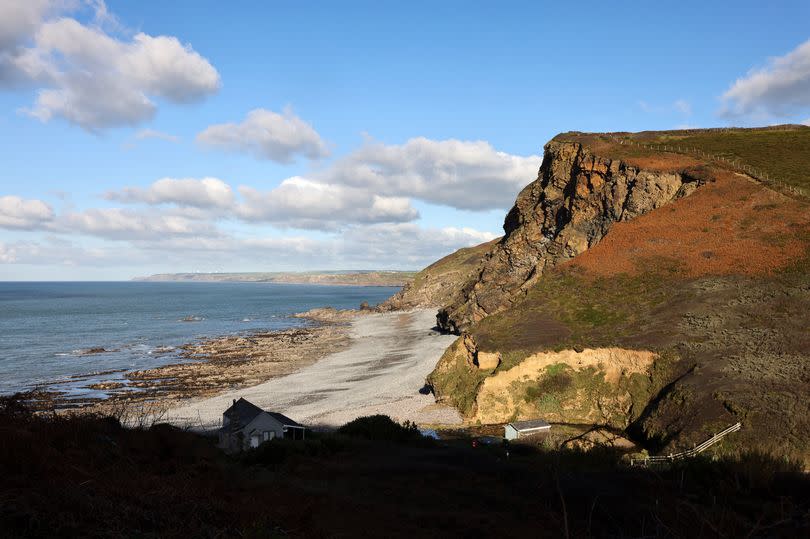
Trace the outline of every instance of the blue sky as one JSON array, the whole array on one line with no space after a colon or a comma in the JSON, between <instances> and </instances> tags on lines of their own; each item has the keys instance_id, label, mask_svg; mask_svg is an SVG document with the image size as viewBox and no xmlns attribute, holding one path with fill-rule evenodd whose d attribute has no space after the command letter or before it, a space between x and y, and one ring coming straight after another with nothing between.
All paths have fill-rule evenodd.
<instances>
[{"instance_id":1,"label":"blue sky","mask_svg":"<svg viewBox=\"0 0 810 539\"><path fill-rule=\"evenodd\" d=\"M806 2L681 2L660 6L648 3L436 2L261 2L46 0L0 0L0 61L0 279L124 279L153 272L293 270L372 268L416 269L457 248L498 236L504 215L520 188L534 179L545 142L561 130L615 131L810 121L810 5Z\"/></svg>"}]
</instances>

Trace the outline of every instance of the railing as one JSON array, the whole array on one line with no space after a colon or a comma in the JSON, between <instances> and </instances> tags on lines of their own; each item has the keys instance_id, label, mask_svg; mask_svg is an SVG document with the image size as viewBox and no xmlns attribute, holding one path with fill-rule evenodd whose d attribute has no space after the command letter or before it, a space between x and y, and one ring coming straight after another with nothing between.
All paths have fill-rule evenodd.
<instances>
[{"instance_id":1,"label":"railing","mask_svg":"<svg viewBox=\"0 0 810 539\"><path fill-rule=\"evenodd\" d=\"M800 187L792 185L782 180L773 177L766 172L746 164L741 159L731 159L727 157L684 145L660 144L647 144L630 139L625 139L612 135L606 135L621 145L629 145L641 147L653 151L661 151L691 155L720 162L728 167L744 173L765 184L771 185L795 195L805 197L810 197L810 191Z\"/></svg>"},{"instance_id":2,"label":"railing","mask_svg":"<svg viewBox=\"0 0 810 539\"><path fill-rule=\"evenodd\" d=\"M725 435L741 430L741 424L739 422L714 435L705 441L688 450L677 453L666 455L653 456L637 459L631 459L630 466L646 466L651 463L673 462L695 456L704 451L721 440Z\"/></svg>"}]
</instances>

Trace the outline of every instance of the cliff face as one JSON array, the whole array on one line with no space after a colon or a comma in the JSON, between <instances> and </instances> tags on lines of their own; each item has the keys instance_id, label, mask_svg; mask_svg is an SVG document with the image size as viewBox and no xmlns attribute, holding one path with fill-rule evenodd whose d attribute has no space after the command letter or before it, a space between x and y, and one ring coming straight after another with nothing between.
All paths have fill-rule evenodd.
<instances>
[{"instance_id":1,"label":"cliff face","mask_svg":"<svg viewBox=\"0 0 810 539\"><path fill-rule=\"evenodd\" d=\"M438 316L443 328L463 334L449 347L428 379L438 400L456 406L469 422L492 423L541 417L555 422L608 425L620 430L652 452L674 452L688 448L739 420L745 427L715 452L730 453L752 450L800 461L810 470L810 402L810 335L807 331L810 308L810 200L789 188L792 170L808 170L807 154L793 150L810 143L809 129L789 132L750 130L616 134L611 135L566 133L549 143L537 180L522 191L504 223L506 235L484 254L478 267ZM765 183L742 171L752 163L780 177L780 182ZM716 151L740 157L739 162L711 156ZM780 145L786 135L802 138L793 146Z\"/></svg>"},{"instance_id":2,"label":"cliff face","mask_svg":"<svg viewBox=\"0 0 810 539\"><path fill-rule=\"evenodd\" d=\"M474 323L513 304L548 269L583 252L600 241L615 222L628 221L692 192L702 183L699 171L663 172L640 169L624 162L596 156L578 142L552 141L546 145L544 159L537 179L522 190L505 220L505 236L485 255L478 271L462 286L457 298L439 312L438 321L442 329L459 334Z\"/></svg>"}]
</instances>

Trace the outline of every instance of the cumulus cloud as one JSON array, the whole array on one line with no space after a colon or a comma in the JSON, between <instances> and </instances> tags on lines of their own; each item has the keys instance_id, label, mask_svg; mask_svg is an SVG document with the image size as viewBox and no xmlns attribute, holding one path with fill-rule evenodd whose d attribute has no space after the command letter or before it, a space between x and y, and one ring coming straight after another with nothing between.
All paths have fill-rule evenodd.
<instances>
[{"instance_id":1,"label":"cumulus cloud","mask_svg":"<svg viewBox=\"0 0 810 539\"><path fill-rule=\"evenodd\" d=\"M177 211L133 210L117 208L97 208L68 212L57 215L47 203L37 199L25 199L11 195L0 197L0 229L39 231L62 234L80 234L108 239L125 240L152 239L178 237L219 237L221 234L213 224L207 220L209 213L194 214L193 207L190 212ZM157 190L136 194L147 196L178 195L169 189L166 193Z\"/></svg>"},{"instance_id":2,"label":"cumulus cloud","mask_svg":"<svg viewBox=\"0 0 810 539\"><path fill-rule=\"evenodd\" d=\"M103 209L91 209L62 215L51 229L66 232L84 234L108 239L119 240L157 239L177 236L200 237L216 237L221 233L210 223L181 216L163 213L130 211L118 208L105 208Z\"/></svg>"},{"instance_id":3,"label":"cumulus cloud","mask_svg":"<svg viewBox=\"0 0 810 539\"><path fill-rule=\"evenodd\" d=\"M388 145L370 142L340 161L317 177L333 184L341 184L365 189L383 196L418 198L427 202L468 210L504 209L511 206L521 188L535 179L542 159L540 155L519 156L497 151L486 141L434 140L420 137L411 139L401 145Z\"/></svg>"},{"instance_id":4,"label":"cumulus cloud","mask_svg":"<svg viewBox=\"0 0 810 539\"><path fill-rule=\"evenodd\" d=\"M234 196L232 188L222 180L215 178L207 178L199 179L187 178L183 179L163 178L155 182L146 189L134 187L126 188L120 191L111 191L104 195L106 199L129 203L164 204L202 208L230 208L234 202Z\"/></svg>"},{"instance_id":5,"label":"cumulus cloud","mask_svg":"<svg viewBox=\"0 0 810 539\"><path fill-rule=\"evenodd\" d=\"M139 254L126 247L87 247L73 242L55 238L47 238L37 241L18 241L11 243L0 242L0 264L22 264L70 266L93 266L130 265L145 261L143 257Z\"/></svg>"},{"instance_id":6,"label":"cumulus cloud","mask_svg":"<svg viewBox=\"0 0 810 539\"><path fill-rule=\"evenodd\" d=\"M496 238L495 234L467 228L424 228L414 223L381 223L369 225L359 225L347 228L342 233L316 239L298 236L264 236L252 238L227 236L213 237L173 237L144 239L130 242L141 258L149 258L166 265L167 270L181 271L176 268L206 268L210 270L234 271L262 264L264 268L285 268L295 270L319 268L421 268L459 248L475 245Z\"/></svg>"},{"instance_id":7,"label":"cumulus cloud","mask_svg":"<svg viewBox=\"0 0 810 539\"><path fill-rule=\"evenodd\" d=\"M310 124L297 117L290 108L286 108L281 114L264 109L257 109L250 111L241 123L227 123L210 126L196 136L197 142L205 146L231 152L251 154L260 159L265 159L283 163L293 162L298 155L303 156L309 159L318 159L329 155L329 151L326 143Z\"/></svg>"},{"instance_id":8,"label":"cumulus cloud","mask_svg":"<svg viewBox=\"0 0 810 539\"><path fill-rule=\"evenodd\" d=\"M810 39L783 56L771 58L765 67L751 70L744 77L738 78L722 96L723 104L721 115L728 117L737 117L747 115L763 115L786 117L810 108Z\"/></svg>"},{"instance_id":9,"label":"cumulus cloud","mask_svg":"<svg viewBox=\"0 0 810 539\"><path fill-rule=\"evenodd\" d=\"M79 2L27 0L27 2L3 2L0 18L7 17L0 27L0 83L13 84L26 83L39 88L35 102L26 112L45 122L57 116L89 130L139 124L153 117L157 108L152 98L161 98L174 103L187 103L199 100L216 92L220 86L220 76L211 64L188 45L171 36L152 36L138 32L131 40L109 34L100 25L87 25L65 15L84 3L95 7L97 19L111 20L103 1Z\"/></svg>"},{"instance_id":10,"label":"cumulus cloud","mask_svg":"<svg viewBox=\"0 0 810 539\"><path fill-rule=\"evenodd\" d=\"M236 213L241 218L250 221L271 222L279 226L325 230L337 228L348 223L402 222L414 220L419 217L418 213L411 205L407 198L382 196L374 194L368 190L332 184L326 184L299 177L285 179L276 189L264 192L245 186L238 188L245 202L238 206Z\"/></svg>"},{"instance_id":11,"label":"cumulus cloud","mask_svg":"<svg viewBox=\"0 0 810 539\"><path fill-rule=\"evenodd\" d=\"M21 41L34 32L45 16L57 10L60 4L51 0L26 0L17 2L7 1L0 3L0 50L7 52L13 52L13 48Z\"/></svg>"},{"instance_id":12,"label":"cumulus cloud","mask_svg":"<svg viewBox=\"0 0 810 539\"><path fill-rule=\"evenodd\" d=\"M412 267L422 267L460 248L472 246L497 238L497 234L468 228L424 228L414 223L390 224L386 223L353 228L344 235L343 255L350 259L375 260L385 261L389 263L406 263Z\"/></svg>"},{"instance_id":13,"label":"cumulus cloud","mask_svg":"<svg viewBox=\"0 0 810 539\"><path fill-rule=\"evenodd\" d=\"M45 224L53 220L54 213L51 207L43 201L36 199L23 199L17 196L2 196L0 199L0 228L15 229L22 229L26 230L40 228Z\"/></svg>"},{"instance_id":14,"label":"cumulus cloud","mask_svg":"<svg viewBox=\"0 0 810 539\"><path fill-rule=\"evenodd\" d=\"M114 210L88 210L67 215L47 230L71 235L8 243L0 242L0 264L30 264L48 266L74 266L90 268L118 266L127 268L131 275L140 273L139 267L163 268L159 271L240 271L278 269L295 270L325 268L420 268L461 247L474 245L494 238L495 234L468 228L423 228L414 223L383 223L349 226L338 233L315 237L271 234L248 237L223 233L199 223L187 222L160 214L141 214ZM86 246L82 235L114 241L89 240L92 246Z\"/></svg>"},{"instance_id":15,"label":"cumulus cloud","mask_svg":"<svg viewBox=\"0 0 810 539\"><path fill-rule=\"evenodd\" d=\"M186 218L203 220L219 217L229 217L255 223L269 223L281 227L320 230L333 230L353 224L388 222L405 222L417 219L419 215L408 198L381 196L364 189L337 184L327 184L301 177L294 177L283 180L275 189L263 191L247 186L239 186L238 191L241 198L237 200L230 185L217 178L187 179L164 178L155 182L147 188L130 187L104 194L105 199L126 203L140 203L152 205L171 204L178 206L180 211L174 213Z\"/></svg>"}]
</instances>

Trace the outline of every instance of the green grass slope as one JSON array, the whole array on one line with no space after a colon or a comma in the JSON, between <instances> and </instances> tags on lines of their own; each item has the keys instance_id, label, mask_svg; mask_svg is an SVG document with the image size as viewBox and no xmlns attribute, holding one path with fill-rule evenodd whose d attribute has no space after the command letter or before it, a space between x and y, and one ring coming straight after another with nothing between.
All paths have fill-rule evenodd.
<instances>
[{"instance_id":1,"label":"green grass slope","mask_svg":"<svg viewBox=\"0 0 810 539\"><path fill-rule=\"evenodd\" d=\"M462 286L471 278L478 268L482 258L499 239L496 239L476 246L460 249L440 259L416 274L411 281L398 293L381 305L383 310L400 309L406 309L420 307L439 307L452 301L460 291Z\"/></svg>"}]
</instances>

